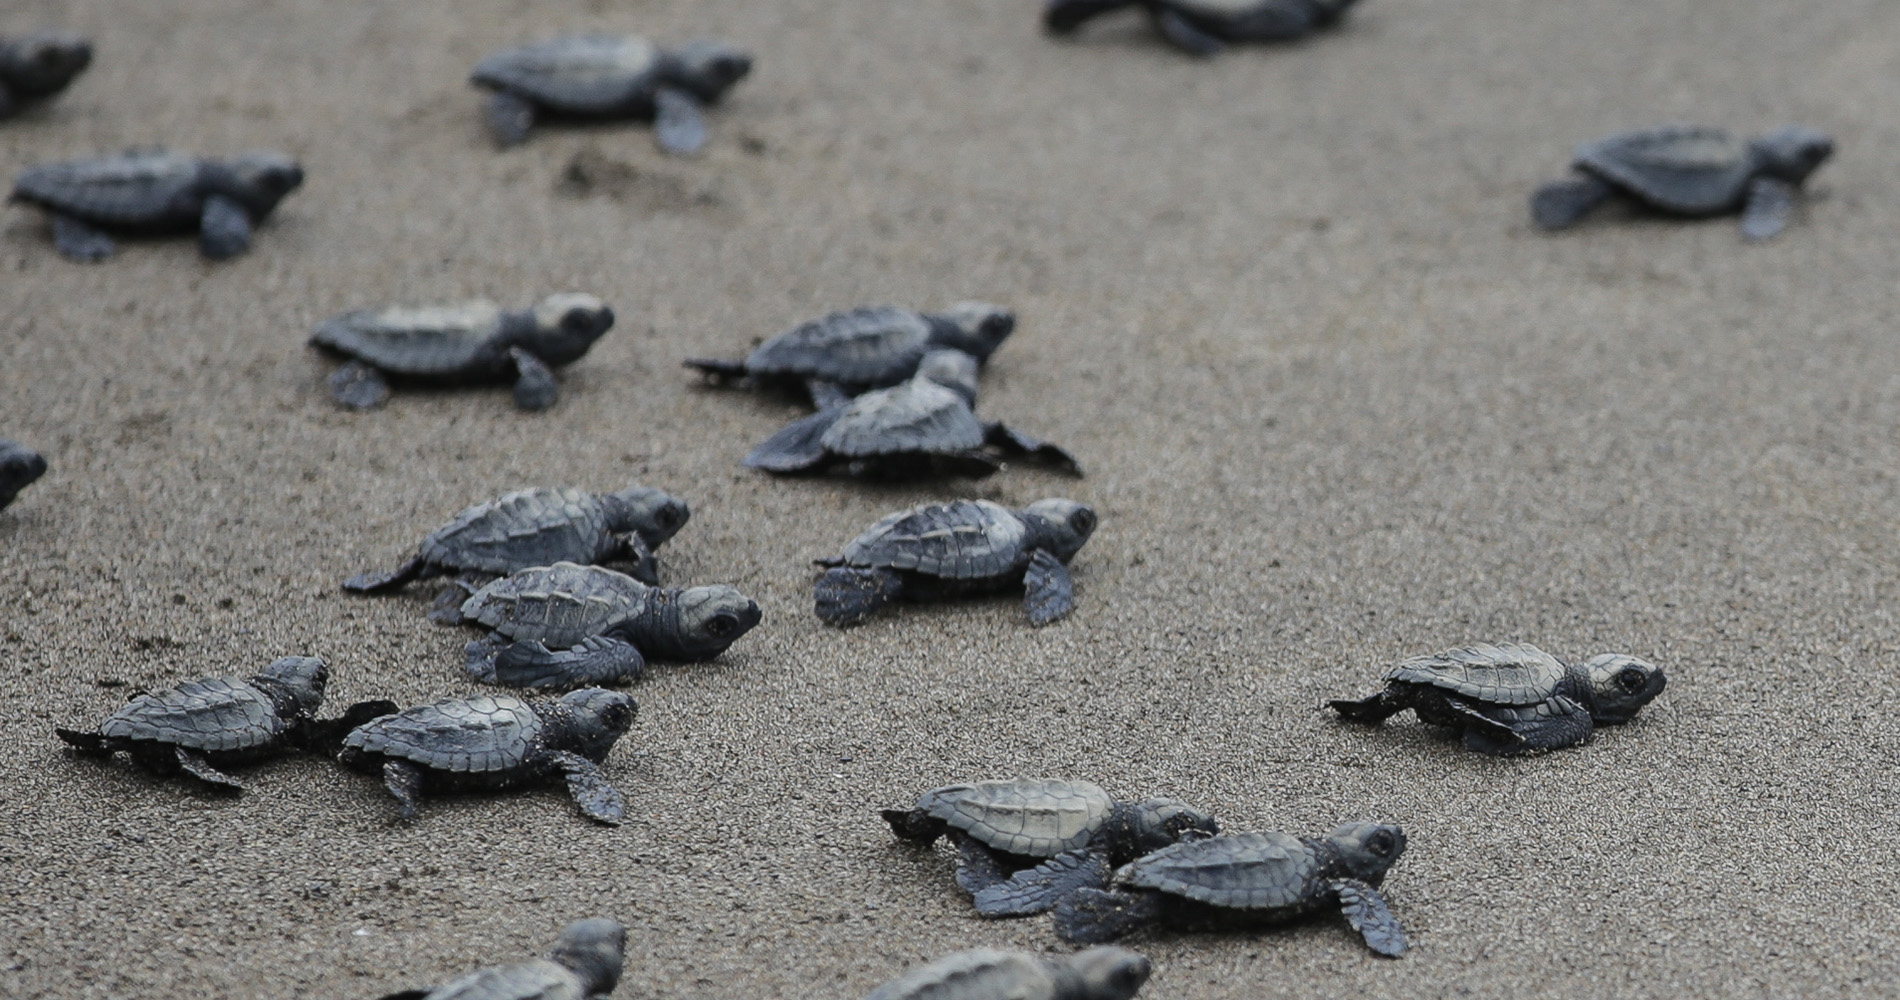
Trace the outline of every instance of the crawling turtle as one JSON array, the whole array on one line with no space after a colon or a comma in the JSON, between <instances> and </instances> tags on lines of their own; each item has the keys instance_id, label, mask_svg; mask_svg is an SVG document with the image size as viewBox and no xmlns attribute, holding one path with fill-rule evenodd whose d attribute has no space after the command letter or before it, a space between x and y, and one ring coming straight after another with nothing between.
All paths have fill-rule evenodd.
<instances>
[{"instance_id":1,"label":"crawling turtle","mask_svg":"<svg viewBox=\"0 0 1900 1000\"><path fill-rule=\"evenodd\" d=\"M1073 582L1067 564L1091 536L1097 522L1093 507L1068 499L1041 500L1017 511L986 500L965 500L923 506L887 516L848 544L841 556L817 562L828 568L815 585L816 613L826 623L839 626L853 625L894 599L927 600L1024 586L1026 610L1033 625L1046 625L1070 613L1074 604Z\"/></svg>"},{"instance_id":2,"label":"crawling turtle","mask_svg":"<svg viewBox=\"0 0 1900 1000\"><path fill-rule=\"evenodd\" d=\"M398 589L413 581L455 575L459 585L444 591L434 617L452 623L460 622L459 606L474 589L510 572L559 562L586 563L632 561L631 575L644 582L657 585L657 563L651 550L671 538L690 518L688 503L655 488L636 486L616 493L593 494L566 487L525 489L465 509L423 540L413 558L389 573L361 573L343 582L344 589L355 593L380 593Z\"/></svg>"},{"instance_id":3,"label":"crawling turtle","mask_svg":"<svg viewBox=\"0 0 1900 1000\"><path fill-rule=\"evenodd\" d=\"M1151 976L1151 963L1143 956L1117 947L1094 947L1072 955L1039 955L983 949L959 952L914 969L873 991L865 1000L1131 1000Z\"/></svg>"},{"instance_id":4,"label":"crawling turtle","mask_svg":"<svg viewBox=\"0 0 1900 1000\"><path fill-rule=\"evenodd\" d=\"M40 478L48 468L44 458L36 452L15 441L0 437L0 510L4 510L17 496L20 491Z\"/></svg>"},{"instance_id":5,"label":"crawling turtle","mask_svg":"<svg viewBox=\"0 0 1900 1000\"><path fill-rule=\"evenodd\" d=\"M382 701L357 703L339 720L316 720L329 673L323 659L312 657L287 657L276 660L261 673L247 679L225 676L191 681L170 689L138 695L90 733L59 728L54 731L62 741L86 754L104 757L123 751L155 774L182 772L208 784L238 792L243 785L218 769L299 750L321 751L336 734L395 708L393 703Z\"/></svg>"},{"instance_id":6,"label":"crawling turtle","mask_svg":"<svg viewBox=\"0 0 1900 1000\"><path fill-rule=\"evenodd\" d=\"M913 376L927 353L936 347L961 350L983 364L1015 328L1015 315L1005 308L982 302L961 302L940 313L923 313L895 307L865 307L829 314L767 339L743 359L689 359L683 363L719 380L746 379L754 383L801 385L819 409L838 404L863 391L895 385Z\"/></svg>"},{"instance_id":7,"label":"crawling turtle","mask_svg":"<svg viewBox=\"0 0 1900 1000\"><path fill-rule=\"evenodd\" d=\"M1159 32L1170 43L1188 54L1205 57L1220 53L1228 43L1287 41L1336 24L1355 0L1048 0L1044 10L1044 26L1053 34L1069 34L1079 29L1084 23L1106 13L1133 6L1142 6Z\"/></svg>"},{"instance_id":8,"label":"crawling turtle","mask_svg":"<svg viewBox=\"0 0 1900 1000\"><path fill-rule=\"evenodd\" d=\"M759 605L728 585L673 589L652 587L610 569L563 562L520 571L481 587L459 609L464 619L494 630L490 637L468 644L466 670L475 680L517 688L557 688L633 682L642 676L646 657L689 662L711 660L762 620Z\"/></svg>"},{"instance_id":9,"label":"crawling turtle","mask_svg":"<svg viewBox=\"0 0 1900 1000\"><path fill-rule=\"evenodd\" d=\"M592 918L571 923L563 931L548 958L482 969L433 989L401 991L384 996L379 1000L593 1000L613 993L623 972L626 931L619 922L605 918Z\"/></svg>"},{"instance_id":10,"label":"crawling turtle","mask_svg":"<svg viewBox=\"0 0 1900 1000\"><path fill-rule=\"evenodd\" d=\"M669 51L638 37L579 36L562 38L503 50L486 57L475 70L471 81L492 91L484 112L488 126L499 143L508 147L525 141L533 125L544 115L592 119L652 119L658 142L665 151L688 156L701 150L708 134L703 112L750 72L752 57L740 48L716 41L694 41Z\"/></svg>"},{"instance_id":11,"label":"crawling turtle","mask_svg":"<svg viewBox=\"0 0 1900 1000\"><path fill-rule=\"evenodd\" d=\"M957 350L935 350L926 355L912 378L891 388L870 391L793 422L760 445L742 463L748 467L778 474L816 473L840 466L854 477L902 479L942 475L987 476L1001 468L997 455L1021 455L1080 476L1080 465L1066 450L1014 430L999 422L980 420L972 409L977 390L978 363L973 356Z\"/></svg>"},{"instance_id":12,"label":"crawling turtle","mask_svg":"<svg viewBox=\"0 0 1900 1000\"><path fill-rule=\"evenodd\" d=\"M925 792L910 809L882 810L881 815L898 837L925 846L944 836L957 848L960 857L956 879L959 886L973 895L979 914L991 917L1023 916L1049 910L1059 898L1084 885L1102 886L1113 867L1187 838L1219 833L1217 820L1176 800L1158 797L1130 803L1118 802L1097 784L1070 780L1018 778L948 786Z\"/></svg>"},{"instance_id":13,"label":"crawling turtle","mask_svg":"<svg viewBox=\"0 0 1900 1000\"><path fill-rule=\"evenodd\" d=\"M10 38L0 38L0 119L11 117L33 104L58 94L89 66L92 54L91 41L70 32L47 30Z\"/></svg>"},{"instance_id":14,"label":"crawling turtle","mask_svg":"<svg viewBox=\"0 0 1900 1000\"><path fill-rule=\"evenodd\" d=\"M564 293L549 296L529 309L507 312L490 302L477 300L453 306L350 311L318 324L309 343L348 359L328 380L331 395L339 404L356 409L370 409L385 402L391 393L385 375L406 381L443 385L512 383L515 402L522 410L541 411L554 405L560 393L552 369L576 362L614 325L614 311L590 294Z\"/></svg>"},{"instance_id":15,"label":"crawling turtle","mask_svg":"<svg viewBox=\"0 0 1900 1000\"><path fill-rule=\"evenodd\" d=\"M103 260L117 249L109 230L141 235L197 232L201 253L211 260L224 260L249 248L254 229L303 179L302 167L285 155L272 152L249 153L229 160L213 160L151 149L92 159L54 163L30 168L18 177L10 200L38 206L51 214L55 246L70 259L87 262Z\"/></svg>"},{"instance_id":16,"label":"crawling turtle","mask_svg":"<svg viewBox=\"0 0 1900 1000\"><path fill-rule=\"evenodd\" d=\"M450 698L374 719L347 733L339 758L345 765L367 773L381 773L387 790L399 801L402 819L413 819L423 794L474 789L506 789L564 779L570 795L586 817L617 826L624 817L624 802L600 766L616 741L629 730L637 714L637 702L623 693L591 688L571 692L558 701L525 702L505 695Z\"/></svg>"},{"instance_id":17,"label":"crawling turtle","mask_svg":"<svg viewBox=\"0 0 1900 1000\"><path fill-rule=\"evenodd\" d=\"M1686 125L1668 126L1618 133L1577 147L1573 167L1579 176L1543 185L1532 195L1531 210L1536 225L1552 231L1576 225L1594 208L1618 193L1650 208L1671 214L1698 217L1740 212L1743 237L1756 241L1778 235L1791 217L1799 187L1832 154L1832 138L1807 127L1788 126L1747 141L1724 130Z\"/></svg>"},{"instance_id":18,"label":"crawling turtle","mask_svg":"<svg viewBox=\"0 0 1900 1000\"><path fill-rule=\"evenodd\" d=\"M1410 708L1424 723L1462 730L1465 746L1485 753L1504 754L1568 746L1588 739L1596 725L1622 724L1663 690L1667 680L1661 668L1623 654L1603 654L1581 664L1566 665L1537 647L1525 644L1467 646L1402 661L1385 673L1386 689L1363 700L1333 700L1329 705L1347 719L1373 723Z\"/></svg>"},{"instance_id":19,"label":"crawling turtle","mask_svg":"<svg viewBox=\"0 0 1900 1000\"><path fill-rule=\"evenodd\" d=\"M1252 832L1180 843L1141 857L1116 871L1108 889L1081 888L1060 900L1053 919L1058 936L1073 943L1096 944L1113 940L1154 922L1189 927L1251 926L1282 923L1313 912L1338 908L1374 952L1389 957L1401 956L1408 946L1404 931L1377 888L1407 844L1399 826L1349 822L1323 838L1301 837L1279 832Z\"/></svg>"}]
</instances>

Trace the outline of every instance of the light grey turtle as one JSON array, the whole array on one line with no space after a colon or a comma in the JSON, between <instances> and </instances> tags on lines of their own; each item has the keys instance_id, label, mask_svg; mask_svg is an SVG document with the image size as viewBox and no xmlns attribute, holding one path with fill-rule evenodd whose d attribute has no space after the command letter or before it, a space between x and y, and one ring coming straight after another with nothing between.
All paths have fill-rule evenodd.
<instances>
[{"instance_id":1,"label":"light grey turtle","mask_svg":"<svg viewBox=\"0 0 1900 1000\"><path fill-rule=\"evenodd\" d=\"M925 313L894 307L864 307L833 313L778 334L758 346L744 359L689 359L683 363L718 380L746 379L755 384L801 386L820 409L841 403L866 390L892 386L911 378L927 353L938 348L961 350L983 364L1016 327L1012 311L989 303L970 301L959 303L940 313Z\"/></svg>"},{"instance_id":2,"label":"light grey turtle","mask_svg":"<svg viewBox=\"0 0 1900 1000\"><path fill-rule=\"evenodd\" d=\"M38 480L46 471L48 467L44 458L36 452L13 440L0 438L0 510L4 510L25 487Z\"/></svg>"},{"instance_id":3,"label":"light grey turtle","mask_svg":"<svg viewBox=\"0 0 1900 1000\"><path fill-rule=\"evenodd\" d=\"M197 232L203 256L220 261L248 250L255 229L303 179L303 170L293 159L276 152L255 152L224 160L206 159L154 149L98 158L55 163L29 168L17 178L10 200L39 206L51 215L56 248L70 259L87 262L103 260L117 249L109 231L138 235L162 235Z\"/></svg>"},{"instance_id":4,"label":"light grey turtle","mask_svg":"<svg viewBox=\"0 0 1900 1000\"><path fill-rule=\"evenodd\" d=\"M1116 871L1107 890L1082 888L1064 897L1055 909L1054 924L1059 937L1074 943L1101 944L1156 922L1189 928L1245 927L1283 923L1318 911L1339 910L1375 953L1392 958L1403 954L1409 946L1403 929L1378 889L1390 867L1404 851L1407 841L1399 826L1349 822L1323 838L1300 837L1278 832L1252 832L1180 843L1140 858Z\"/></svg>"},{"instance_id":5,"label":"light grey turtle","mask_svg":"<svg viewBox=\"0 0 1900 1000\"><path fill-rule=\"evenodd\" d=\"M999 456L1021 456L1081 476L1080 464L1066 450L993 421L981 421L972 410L977 391L978 363L973 356L959 350L936 350L926 354L913 378L890 388L869 391L793 422L757 447L741 464L776 474L810 474L840 467L853 476L881 479L914 479L941 475L988 476L1000 468Z\"/></svg>"},{"instance_id":6,"label":"light grey turtle","mask_svg":"<svg viewBox=\"0 0 1900 1000\"><path fill-rule=\"evenodd\" d=\"M1070 955L1047 956L983 949L958 952L912 970L873 991L865 1000L1129 1000L1137 995L1152 973L1151 964L1146 957L1120 948L1102 946Z\"/></svg>"},{"instance_id":7,"label":"light grey turtle","mask_svg":"<svg viewBox=\"0 0 1900 1000\"><path fill-rule=\"evenodd\" d=\"M403 820L415 817L422 795L467 790L500 790L564 780L569 793L585 817L616 826L624 818L624 801L601 767L614 743L629 730L637 714L637 703L624 693L592 688L571 692L558 701L525 702L509 696L476 696L464 699L450 698L377 718L347 733L338 758L344 765L366 773L381 773L386 788L398 800Z\"/></svg>"},{"instance_id":8,"label":"light grey turtle","mask_svg":"<svg viewBox=\"0 0 1900 1000\"><path fill-rule=\"evenodd\" d=\"M155 774L169 774L181 771L205 783L234 791L242 790L242 784L219 769L296 751L320 752L337 734L396 707L387 701L362 702L352 706L341 720L316 719L328 677L327 664L317 657L287 657L276 660L259 674L248 678L225 676L194 680L169 689L139 695L90 732L56 728L56 736L86 755L106 757L121 751Z\"/></svg>"},{"instance_id":9,"label":"light grey turtle","mask_svg":"<svg viewBox=\"0 0 1900 1000\"><path fill-rule=\"evenodd\" d=\"M1288 41L1298 39L1314 31L1335 25L1356 0L1047 0L1044 11L1044 26L1053 34L1071 34L1087 22L1106 13L1134 6L1143 8L1161 35L1170 43L1190 55L1205 57L1220 53L1229 43Z\"/></svg>"},{"instance_id":10,"label":"light grey turtle","mask_svg":"<svg viewBox=\"0 0 1900 1000\"><path fill-rule=\"evenodd\" d=\"M658 143L667 152L688 156L701 150L708 136L703 109L714 103L749 73L753 60L745 50L717 41L693 41L670 51L638 37L577 36L561 38L503 50L486 57L475 70L471 81L492 91L484 113L489 129L504 147L524 142L537 121L546 116L588 119L642 119L654 121Z\"/></svg>"},{"instance_id":11,"label":"light grey turtle","mask_svg":"<svg viewBox=\"0 0 1900 1000\"><path fill-rule=\"evenodd\" d=\"M1568 665L1530 644L1477 645L1404 660L1385 673L1386 689L1362 700L1335 700L1328 704L1347 719L1375 724L1409 708L1425 723L1462 730L1465 746L1484 753L1507 754L1568 746L1587 740L1597 725L1623 724L1664 689L1667 680L1661 668L1626 654L1601 654L1581 664Z\"/></svg>"},{"instance_id":12,"label":"light grey turtle","mask_svg":"<svg viewBox=\"0 0 1900 1000\"><path fill-rule=\"evenodd\" d=\"M652 550L671 538L691 517L687 502L652 487L634 486L616 493L594 494L567 487L524 489L462 510L446 525L426 536L411 559L390 573L361 573L343 582L346 591L369 594L393 591L415 581L454 575L458 584L442 592L431 618L453 624L462 621L458 608L472 591L500 576L524 569L562 562L587 564L616 561L632 562L631 575L645 583L658 584L657 563Z\"/></svg>"},{"instance_id":13,"label":"light grey turtle","mask_svg":"<svg viewBox=\"0 0 1900 1000\"><path fill-rule=\"evenodd\" d=\"M924 506L886 516L847 545L841 556L816 562L828 568L815 584L816 614L828 624L848 627L895 599L927 600L1024 587L1026 610L1033 625L1046 625L1070 613L1074 603L1073 582L1067 564L1091 536L1097 522L1093 507L1072 500L1050 498L1016 511L986 500L964 500Z\"/></svg>"},{"instance_id":14,"label":"light grey turtle","mask_svg":"<svg viewBox=\"0 0 1900 1000\"><path fill-rule=\"evenodd\" d=\"M1670 125L1618 133L1577 147L1573 166L1579 176L1541 186L1531 197L1531 211L1537 226L1556 231L1575 225L1613 194L1621 194L1650 208L1671 214L1698 217L1740 212L1743 237L1756 241L1777 235L1791 218L1800 185L1833 154L1833 138L1808 127L1788 126L1754 139L1742 139L1724 130L1690 125Z\"/></svg>"},{"instance_id":15,"label":"light grey turtle","mask_svg":"<svg viewBox=\"0 0 1900 1000\"><path fill-rule=\"evenodd\" d=\"M310 343L349 360L329 377L331 397L348 408L367 409L383 404L391 394L386 375L407 382L454 386L512 382L516 406L529 411L545 410L556 403L560 392L552 370L578 361L615 323L614 311L592 295L563 293L549 296L528 310L504 311L491 302L477 300L451 306L350 311L325 320L316 327Z\"/></svg>"},{"instance_id":16,"label":"light grey turtle","mask_svg":"<svg viewBox=\"0 0 1900 1000\"><path fill-rule=\"evenodd\" d=\"M16 115L31 105L58 94L89 66L93 54L90 40L71 32L47 30L9 38L0 37L0 120Z\"/></svg>"},{"instance_id":17,"label":"light grey turtle","mask_svg":"<svg viewBox=\"0 0 1900 1000\"><path fill-rule=\"evenodd\" d=\"M400 991L383 996L380 1000L592 1000L612 994L623 972L626 937L625 927L609 918L593 918L570 923L562 932L548 958L482 969L435 988Z\"/></svg>"},{"instance_id":18,"label":"light grey turtle","mask_svg":"<svg viewBox=\"0 0 1900 1000\"><path fill-rule=\"evenodd\" d=\"M564 562L517 572L480 588L459 609L464 619L494 630L491 636L466 646L466 671L481 682L526 688L566 688L588 685L630 683L642 677L646 657L695 663L716 657L760 622L763 614L756 603L728 585L674 589L649 586L613 570Z\"/></svg>"},{"instance_id":19,"label":"light grey turtle","mask_svg":"<svg viewBox=\"0 0 1900 1000\"><path fill-rule=\"evenodd\" d=\"M1170 798L1154 797L1138 802L1120 803L1094 783L1057 779L1015 778L946 786L923 793L912 808L880 811L896 836L927 846L943 836L960 852L956 883L973 896L979 914L988 917L1024 916L1046 911L1065 895L1083 886L1102 886L1111 870L1137 857L1185 839L1215 835L1220 829L1215 818Z\"/></svg>"}]
</instances>

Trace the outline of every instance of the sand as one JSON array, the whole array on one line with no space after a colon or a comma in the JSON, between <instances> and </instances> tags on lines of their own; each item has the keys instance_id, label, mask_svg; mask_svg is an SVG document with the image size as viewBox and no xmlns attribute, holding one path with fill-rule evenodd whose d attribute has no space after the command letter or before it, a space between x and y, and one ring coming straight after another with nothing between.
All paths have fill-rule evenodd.
<instances>
[{"instance_id":1,"label":"sand","mask_svg":"<svg viewBox=\"0 0 1900 1000\"><path fill-rule=\"evenodd\" d=\"M1133 18L1064 44L1041 36L1027 0L257 3L220 0L24 2L0 17L0 32L59 23L97 38L97 65L58 102L0 129L0 169L156 142L206 153L275 146L300 156L310 176L238 261L206 265L187 242L139 242L99 267L59 259L36 212L0 213L0 432L41 448L53 470L0 517L0 995L23 997L368 997L543 951L565 921L604 913L632 929L623 998L857 997L916 962L970 946L1055 947L1047 921L981 922L951 884L949 856L895 844L874 813L939 783L1020 773L1090 777L1127 796L1165 791L1248 827L1317 833L1351 818L1402 822L1412 844L1386 883L1417 948L1399 962L1374 959L1336 918L1261 934L1142 936L1156 998L1829 995L1886 992L1895 978L1896 620L1900 207L1888 152L1900 141L1900 11L1880 2L1370 1L1335 35L1196 63L1165 49ZM632 806L622 829L587 824L558 791L436 801L406 827L376 782L309 758L253 768L236 800L68 756L50 727L97 721L133 691L315 653L333 665L332 704L385 695L407 704L477 690L456 668L464 635L423 621L429 595L355 600L337 581L396 560L461 506L530 484L612 489L638 480L690 498L694 520L662 553L670 582L732 582L762 602L766 624L712 665L657 667L635 690L642 718L607 764ZM1022 322L986 374L982 410L1071 447L1090 469L1082 481L1019 468L985 481L897 488L769 480L736 460L800 409L786 400L705 389L677 363L688 354L733 353L804 318L868 301L931 307L965 297L1009 303ZM1066 494L1099 506L1102 528L1075 562L1080 607L1065 623L1033 631L1012 598L906 609L845 633L811 616L809 565L887 511L960 492L1015 504ZM1744 246L1730 220L1685 225L1617 212L1561 238L1530 230L1524 198L1583 138L1679 118L1757 131L1793 120L1832 131L1841 145L1794 228L1769 246ZM404 394L371 415L333 408L307 330L343 308L483 296L518 305L560 288L599 293L622 317L540 417L515 412L504 389ZM1665 665L1670 687L1640 718L1582 748L1521 760L1478 759L1408 720L1376 732L1335 723L1322 701L1371 691L1386 663L1463 642L1512 639L1570 657L1625 650ZM712 118L713 144L698 161L662 157L643 127L551 128L509 153L488 145L465 72L494 47L574 29L727 37L757 50L757 71Z\"/></svg>"}]
</instances>

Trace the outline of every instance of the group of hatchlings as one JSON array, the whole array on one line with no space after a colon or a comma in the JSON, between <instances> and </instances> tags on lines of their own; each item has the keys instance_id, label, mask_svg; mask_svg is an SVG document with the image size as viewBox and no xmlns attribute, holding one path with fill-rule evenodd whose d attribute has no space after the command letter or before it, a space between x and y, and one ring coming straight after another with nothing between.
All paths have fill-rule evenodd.
<instances>
[{"instance_id":1,"label":"group of hatchlings","mask_svg":"<svg viewBox=\"0 0 1900 1000\"><path fill-rule=\"evenodd\" d=\"M488 630L465 648L464 672L478 683L565 695L531 702L503 694L447 699L401 711L392 701L361 701L334 718L318 718L329 669L318 657L283 657L253 677L213 677L138 696L91 731L56 730L61 740L88 756L124 752L147 768L237 790L226 767L286 752L320 753L381 777L407 820L425 794L562 782L585 817L618 824L625 807L602 764L638 713L633 698L606 688L638 681L647 659L711 660L761 622L760 606L731 586L660 587L655 551L689 520L686 501L637 485L606 495L565 488L526 489L468 508L426 538L399 568L345 580L345 590L369 595L445 577L429 618ZM1056 934L1089 949L1057 958L981 949L950 955L880 987L869 1000L1125 1000L1149 978L1147 959L1104 943L1151 924L1202 927L1268 925L1316 912L1339 912L1375 954L1402 955L1408 939L1379 889L1407 842L1399 826L1353 821L1323 836L1221 831L1213 816L1166 797L1124 803L1087 781L1019 778L946 786L882 815L897 838L922 846L946 839L958 856L955 880L986 918L1052 913ZM773 474L836 472L870 478L983 477L1015 458L1081 476L1081 465L1067 450L975 414L979 372L1016 325L1009 309L970 301L933 313L883 306L833 313L767 340L745 358L686 361L714 382L793 388L815 409L765 440L742 463ZM826 624L851 626L888 603L1021 588L1031 624L1050 624L1075 607L1069 563L1097 526L1089 505L1055 497L1015 510L981 499L932 504L886 516L821 564L814 609ZM360 410L383 404L393 382L447 385L511 383L517 406L545 410L559 399L554 370L578 360L614 323L614 311L594 296L568 293L513 312L488 304L350 311L320 323L311 343L345 360L329 381L334 400ZM1665 687L1661 668L1613 653L1569 665L1528 644L1462 647L1397 663L1373 696L1329 703L1342 718L1374 724L1407 708L1483 753L1506 754L1576 745L1600 725L1623 723ZM115 233L197 232L203 254L217 260L247 250L255 229L304 177L290 157L260 152L223 160L141 151L32 168L18 179L12 198L47 210L59 252L89 262L112 254ZM499 143L519 144L543 118L649 118L663 150L688 156L708 140L704 111L751 70L749 54L716 41L663 49L639 39L583 36L511 48L481 61L472 80L491 92L483 117ZM1764 240L1786 227L1801 183L1832 154L1828 136L1795 126L1749 141L1712 128L1668 126L1614 135L1578 148L1575 178L1546 185L1531 198L1533 220L1544 229L1566 229L1615 194L1662 212L1694 217L1739 211L1745 237ZM1167 43L1204 57L1236 42L1290 39L1337 22L1353 0L1047 0L1043 22L1060 35L1119 8L1141 7ZM548 958L483 970L441 987L389 997L586 999L612 991L621 974L626 931L598 917L569 925ZM0 119L57 93L91 62L88 41L48 31L0 42ZM46 460L21 444L0 438L0 510L46 471Z\"/></svg>"}]
</instances>

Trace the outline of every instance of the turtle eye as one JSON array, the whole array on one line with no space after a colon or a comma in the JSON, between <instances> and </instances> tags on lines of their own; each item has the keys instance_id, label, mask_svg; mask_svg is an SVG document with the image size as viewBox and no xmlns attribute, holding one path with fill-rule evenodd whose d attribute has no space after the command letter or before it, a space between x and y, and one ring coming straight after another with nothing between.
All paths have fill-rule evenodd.
<instances>
[{"instance_id":1,"label":"turtle eye","mask_svg":"<svg viewBox=\"0 0 1900 1000\"><path fill-rule=\"evenodd\" d=\"M1071 528L1078 534L1086 535L1091 533L1096 525L1096 517L1092 511L1084 509L1075 512L1070 519Z\"/></svg>"},{"instance_id":2,"label":"turtle eye","mask_svg":"<svg viewBox=\"0 0 1900 1000\"><path fill-rule=\"evenodd\" d=\"M1646 685L1647 678L1642 670L1632 667L1618 673L1615 682L1620 689L1627 694L1633 695L1641 692Z\"/></svg>"},{"instance_id":3,"label":"turtle eye","mask_svg":"<svg viewBox=\"0 0 1900 1000\"><path fill-rule=\"evenodd\" d=\"M1387 831L1379 831L1369 838L1366 844L1367 850L1374 855L1383 857L1391 853L1394 845L1392 836Z\"/></svg>"},{"instance_id":4,"label":"turtle eye","mask_svg":"<svg viewBox=\"0 0 1900 1000\"><path fill-rule=\"evenodd\" d=\"M580 309L574 309L565 314L561 322L561 326L570 333L580 334L588 331L592 326L591 317L588 311Z\"/></svg>"},{"instance_id":5,"label":"turtle eye","mask_svg":"<svg viewBox=\"0 0 1900 1000\"><path fill-rule=\"evenodd\" d=\"M719 614L712 618L705 626L707 633L714 638L723 638L734 633L737 629L739 623L734 616L727 614Z\"/></svg>"},{"instance_id":6,"label":"turtle eye","mask_svg":"<svg viewBox=\"0 0 1900 1000\"><path fill-rule=\"evenodd\" d=\"M678 508L673 504L665 504L655 514L655 521L661 528L670 530L679 526L681 520Z\"/></svg>"}]
</instances>

